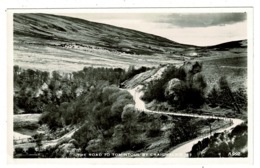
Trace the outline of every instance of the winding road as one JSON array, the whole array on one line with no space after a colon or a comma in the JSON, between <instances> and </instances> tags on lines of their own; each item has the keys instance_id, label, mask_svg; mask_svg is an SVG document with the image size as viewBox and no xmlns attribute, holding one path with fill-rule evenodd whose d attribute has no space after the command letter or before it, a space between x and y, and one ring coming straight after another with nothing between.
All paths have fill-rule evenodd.
<instances>
[{"instance_id":1,"label":"winding road","mask_svg":"<svg viewBox=\"0 0 260 168\"><path fill-rule=\"evenodd\" d=\"M43 146L42 147L44 148L48 147L52 147L61 142L66 140L70 139L73 135L79 128L74 128L74 129L67 133L61 137L57 139L46 141L41 142L43 143Z\"/></svg>"},{"instance_id":2,"label":"winding road","mask_svg":"<svg viewBox=\"0 0 260 168\"><path fill-rule=\"evenodd\" d=\"M209 119L216 119L227 120L231 121L232 125L226 128L221 128L217 130L212 132L213 133L218 133L226 131L230 131L231 129L244 122L243 120L234 118L229 118L213 116L205 115L192 114L178 113L170 112L158 111L154 111L146 109L145 104L145 102L140 98L142 97L144 93L140 90L144 87L142 85L138 85L138 86L132 89L129 89L128 92L132 95L135 102L135 108L139 110L139 111L143 111L149 113L159 114L163 114L175 116L181 116L198 118ZM198 137L189 141L183 143L168 154L166 157L176 157L185 158L189 157L188 154L191 150L193 145L197 143L205 138L209 137L211 135L203 135L205 136Z\"/></svg>"}]
</instances>

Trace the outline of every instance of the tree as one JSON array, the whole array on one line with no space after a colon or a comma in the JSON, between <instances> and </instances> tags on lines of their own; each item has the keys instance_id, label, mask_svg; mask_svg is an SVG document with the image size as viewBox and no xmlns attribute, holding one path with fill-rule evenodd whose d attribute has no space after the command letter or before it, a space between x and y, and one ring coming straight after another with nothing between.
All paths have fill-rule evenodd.
<instances>
[{"instance_id":1,"label":"tree","mask_svg":"<svg viewBox=\"0 0 260 168\"><path fill-rule=\"evenodd\" d=\"M59 73L60 72L54 71L52 71L52 77L54 80L55 81L60 80L61 76Z\"/></svg>"},{"instance_id":2,"label":"tree","mask_svg":"<svg viewBox=\"0 0 260 168\"><path fill-rule=\"evenodd\" d=\"M241 113L240 110L240 109L235 99L228 83L226 79L226 77L222 76L219 81L219 86L223 95L224 96L228 96L230 98L230 102L231 101L234 108L237 112L237 113Z\"/></svg>"},{"instance_id":3,"label":"tree","mask_svg":"<svg viewBox=\"0 0 260 168\"><path fill-rule=\"evenodd\" d=\"M228 153L231 151L228 144L226 142L223 141L219 144L218 148L219 152L221 155L221 157L228 157Z\"/></svg>"},{"instance_id":4,"label":"tree","mask_svg":"<svg viewBox=\"0 0 260 168\"><path fill-rule=\"evenodd\" d=\"M39 133L41 134L36 134L32 137L35 139L36 146L39 152L40 150L41 152L41 148L43 144L42 145L43 134Z\"/></svg>"},{"instance_id":5,"label":"tree","mask_svg":"<svg viewBox=\"0 0 260 168\"><path fill-rule=\"evenodd\" d=\"M45 83L49 78L49 72L45 71L43 72L42 73L42 79Z\"/></svg>"},{"instance_id":6,"label":"tree","mask_svg":"<svg viewBox=\"0 0 260 168\"><path fill-rule=\"evenodd\" d=\"M14 155L19 154L25 154L25 152L23 148L21 147L15 147L15 150Z\"/></svg>"},{"instance_id":7,"label":"tree","mask_svg":"<svg viewBox=\"0 0 260 168\"><path fill-rule=\"evenodd\" d=\"M208 100L211 107L217 107L218 106L219 96L218 92L216 88L216 86L214 86L211 91L208 95L207 100Z\"/></svg>"},{"instance_id":8,"label":"tree","mask_svg":"<svg viewBox=\"0 0 260 168\"><path fill-rule=\"evenodd\" d=\"M206 84L205 77L200 73L198 73L193 76L192 87L197 89L201 91L201 93L204 93L205 88L207 87L207 82Z\"/></svg>"},{"instance_id":9,"label":"tree","mask_svg":"<svg viewBox=\"0 0 260 168\"><path fill-rule=\"evenodd\" d=\"M137 116L136 112L135 107L133 104L130 104L126 105L123 109L123 111L121 115L122 122L127 124L128 125L133 125L137 120Z\"/></svg>"},{"instance_id":10,"label":"tree","mask_svg":"<svg viewBox=\"0 0 260 168\"><path fill-rule=\"evenodd\" d=\"M35 154L36 152L35 148L33 147L29 147L27 151L28 154Z\"/></svg>"},{"instance_id":11,"label":"tree","mask_svg":"<svg viewBox=\"0 0 260 168\"><path fill-rule=\"evenodd\" d=\"M161 118L156 118L158 119L153 119L151 123L149 125L147 132L147 136L150 137L156 137L160 135L161 133L161 127L162 125Z\"/></svg>"},{"instance_id":12,"label":"tree","mask_svg":"<svg viewBox=\"0 0 260 168\"><path fill-rule=\"evenodd\" d=\"M120 119L121 121L121 114L123 111L123 107L124 109L125 105L132 103L134 101L127 99L120 99L118 100L114 103L113 104L111 107L111 112L112 116L116 119Z\"/></svg>"},{"instance_id":13,"label":"tree","mask_svg":"<svg viewBox=\"0 0 260 168\"><path fill-rule=\"evenodd\" d=\"M17 79L20 69L18 65L16 65L13 67L14 79L14 83L19 81L16 81L19 79Z\"/></svg>"}]
</instances>

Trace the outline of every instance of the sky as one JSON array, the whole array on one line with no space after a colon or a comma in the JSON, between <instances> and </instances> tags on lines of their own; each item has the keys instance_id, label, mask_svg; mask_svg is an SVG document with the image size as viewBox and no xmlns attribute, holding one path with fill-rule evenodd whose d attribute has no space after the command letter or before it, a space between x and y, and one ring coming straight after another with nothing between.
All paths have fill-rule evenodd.
<instances>
[{"instance_id":1,"label":"sky","mask_svg":"<svg viewBox=\"0 0 260 168\"><path fill-rule=\"evenodd\" d=\"M75 17L91 21L108 24L120 27L128 28L144 32L153 34L167 38L171 40L179 43L195 45L200 46L207 46L214 45L230 41L242 40L247 39L247 17L246 13L62 13L58 15L62 15Z\"/></svg>"}]
</instances>

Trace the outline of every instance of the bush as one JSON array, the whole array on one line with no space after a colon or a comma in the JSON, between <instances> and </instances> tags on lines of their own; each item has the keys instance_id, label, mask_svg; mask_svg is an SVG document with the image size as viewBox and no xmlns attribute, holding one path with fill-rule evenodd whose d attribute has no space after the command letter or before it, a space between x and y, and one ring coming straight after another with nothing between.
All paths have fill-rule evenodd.
<instances>
[{"instance_id":1,"label":"bush","mask_svg":"<svg viewBox=\"0 0 260 168\"><path fill-rule=\"evenodd\" d=\"M207 97L207 102L211 108L212 106L213 108L218 106L219 104L219 100L218 102L219 96L219 94L216 88L216 87L215 85L209 93Z\"/></svg>"},{"instance_id":2,"label":"bush","mask_svg":"<svg viewBox=\"0 0 260 168\"><path fill-rule=\"evenodd\" d=\"M121 113L123 112L123 108L128 104L134 103L132 102L134 101L127 99L118 99L116 102L115 101L111 107L111 113L113 117L118 118L118 116L121 120Z\"/></svg>"},{"instance_id":3,"label":"bush","mask_svg":"<svg viewBox=\"0 0 260 168\"><path fill-rule=\"evenodd\" d=\"M232 137L240 135L247 131L247 129L248 129L246 124L242 124L237 126L231 131L231 135L230 133L231 137Z\"/></svg>"},{"instance_id":4,"label":"bush","mask_svg":"<svg viewBox=\"0 0 260 168\"><path fill-rule=\"evenodd\" d=\"M25 152L23 148L21 147L15 147L15 154L25 154Z\"/></svg>"},{"instance_id":5,"label":"bush","mask_svg":"<svg viewBox=\"0 0 260 168\"><path fill-rule=\"evenodd\" d=\"M156 137L160 136L161 132L161 121L160 119L156 119L151 122L149 128L148 126L147 136L150 137Z\"/></svg>"},{"instance_id":6,"label":"bush","mask_svg":"<svg viewBox=\"0 0 260 168\"><path fill-rule=\"evenodd\" d=\"M81 148L85 150L86 147L88 142L92 139L95 139L93 138L97 137L97 133L95 128L89 124L85 124L85 125L80 128L80 129L76 131L72 137L72 138L76 140Z\"/></svg>"},{"instance_id":7,"label":"bush","mask_svg":"<svg viewBox=\"0 0 260 168\"><path fill-rule=\"evenodd\" d=\"M119 153L124 151L131 150L135 151L145 147L145 141L142 139L136 138L138 137L130 133L125 132L125 133L122 134L122 136L118 136L113 138L113 140L112 145L115 152L115 153Z\"/></svg>"},{"instance_id":8,"label":"bush","mask_svg":"<svg viewBox=\"0 0 260 168\"><path fill-rule=\"evenodd\" d=\"M33 147L29 147L27 151L28 154L35 154L36 152L35 148Z\"/></svg>"},{"instance_id":9,"label":"bush","mask_svg":"<svg viewBox=\"0 0 260 168\"><path fill-rule=\"evenodd\" d=\"M171 145L174 146L185 141L195 138L198 134L199 124L197 123L201 121L192 122L194 121L190 118L186 118L182 117L182 118L175 122L174 124L175 124L173 128L169 137L171 142Z\"/></svg>"},{"instance_id":10,"label":"bush","mask_svg":"<svg viewBox=\"0 0 260 168\"><path fill-rule=\"evenodd\" d=\"M133 104L130 104L126 105L123 109L123 111L121 115L122 122L127 123L127 122L131 122L131 123L136 121L137 117L136 110L135 111L135 106Z\"/></svg>"},{"instance_id":11,"label":"bush","mask_svg":"<svg viewBox=\"0 0 260 168\"><path fill-rule=\"evenodd\" d=\"M247 150L245 150L247 146L247 128L246 124L242 124L237 126L231 131L233 132L215 133L214 135L209 138L203 139L199 149L198 147L199 145L198 143L193 146L191 153L192 153L192 157L247 157ZM235 151L238 152L242 155L236 156L229 155ZM202 151L206 151L203 154Z\"/></svg>"},{"instance_id":12,"label":"bush","mask_svg":"<svg viewBox=\"0 0 260 168\"><path fill-rule=\"evenodd\" d=\"M247 146L247 141L248 143L247 138L248 140L247 134L242 135L238 136L237 136L234 141L234 145L233 143L234 146L233 146L236 150L240 150L246 146Z\"/></svg>"}]
</instances>

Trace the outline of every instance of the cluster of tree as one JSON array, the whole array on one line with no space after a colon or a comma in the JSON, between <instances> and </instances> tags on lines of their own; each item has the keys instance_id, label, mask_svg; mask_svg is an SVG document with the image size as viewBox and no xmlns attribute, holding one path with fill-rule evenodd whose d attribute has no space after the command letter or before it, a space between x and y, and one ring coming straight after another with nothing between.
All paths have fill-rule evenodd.
<instances>
[{"instance_id":1,"label":"cluster of tree","mask_svg":"<svg viewBox=\"0 0 260 168\"><path fill-rule=\"evenodd\" d=\"M85 156L89 156L88 153L119 153L128 150L132 150L134 151L142 148L145 146L146 138L149 138L151 135L151 130L157 130L152 134L158 134L152 136L158 136L160 131L161 126L157 124L161 122L161 121L156 120L156 117L147 115L136 111L132 97L128 92L120 90L115 87L104 87L100 96L100 102L88 103L88 106L93 104L92 110L87 116L89 117L85 121L84 126L79 129L73 136L74 139L77 140ZM98 100L97 98L92 101ZM141 135L146 135L145 137Z\"/></svg>"},{"instance_id":2,"label":"cluster of tree","mask_svg":"<svg viewBox=\"0 0 260 168\"><path fill-rule=\"evenodd\" d=\"M162 75L160 79L155 80L149 83L142 99L149 102L153 100L158 100L156 101L162 102L167 101L171 105L179 109L190 107L198 108L204 103L205 99L204 92L207 85L203 76L199 72L201 71L202 65L196 62L192 66L188 71L186 65L180 67L176 67L173 65L169 65Z\"/></svg>"},{"instance_id":3,"label":"cluster of tree","mask_svg":"<svg viewBox=\"0 0 260 168\"><path fill-rule=\"evenodd\" d=\"M41 112L42 108L42 105L40 101L39 102L37 98L35 98L35 94L42 85L42 84L47 82L49 79L49 72L29 69L25 70L20 68L20 67L16 65L13 67L14 79L14 108L14 113L18 113L19 109L23 109L25 111L29 113L37 113Z\"/></svg>"},{"instance_id":4,"label":"cluster of tree","mask_svg":"<svg viewBox=\"0 0 260 168\"><path fill-rule=\"evenodd\" d=\"M172 65L168 67L167 68L162 75L160 79L154 80L149 83L146 90L144 95L142 98L143 100L148 101L156 100L161 101L166 101L166 98L164 94L165 89L167 84L171 79L176 78L184 79L186 78L186 74L183 68L176 68L176 67Z\"/></svg>"},{"instance_id":5,"label":"cluster of tree","mask_svg":"<svg viewBox=\"0 0 260 168\"><path fill-rule=\"evenodd\" d=\"M80 148L80 152L87 158L89 153L117 153L129 150L136 150L144 148L150 138L161 136L161 124L167 120L164 116L149 115L142 113L136 111L133 99L129 92L119 89L118 87L122 81L132 77L136 74L148 70L142 66L140 69L131 68L127 71L119 68L115 69L87 67L80 71L71 73L60 73L54 70L52 73L30 70L23 70L16 65L14 68L14 82L15 88L18 88L14 95L14 104L15 114L20 110L17 109L23 109L28 113L43 113L40 119L40 124L47 124L51 130L54 130L71 125L77 125L81 126L79 130L75 132L72 138L76 141L76 148ZM204 103L204 91L206 83L202 75L199 74L200 70L200 65L194 63L190 69L183 67L168 66L167 70L163 73L161 78L148 84L147 89L144 95L143 99L149 101L156 99L158 101L165 101L178 108L184 108L188 106L199 107ZM187 140L194 138L197 134L199 124L191 119L185 118L174 122L175 125L170 136L172 145L176 145ZM46 156L59 157L64 157L66 152L58 152L64 149L57 147L45 150ZM17 149L16 154L22 153L25 154L29 152ZM36 142L41 146L41 141L36 137ZM228 89L221 89L226 91Z\"/></svg>"},{"instance_id":6,"label":"cluster of tree","mask_svg":"<svg viewBox=\"0 0 260 168\"><path fill-rule=\"evenodd\" d=\"M170 137L171 145L174 146L175 146L181 143L195 138L199 135L199 131L204 128L211 123L215 122L215 120L214 119L206 120L200 119L200 120L188 117L183 117L175 119L178 120L174 122L175 124L171 131Z\"/></svg>"},{"instance_id":7,"label":"cluster of tree","mask_svg":"<svg viewBox=\"0 0 260 168\"><path fill-rule=\"evenodd\" d=\"M23 69L16 65L14 67L14 113L19 113L19 110L23 111L26 113L41 113L45 111L46 105L50 104L54 104L60 106L61 103L73 101L81 94L85 92L88 92L94 87L100 83L107 83L111 85L114 84L119 86L121 82L134 74L144 70L147 68L141 68L138 70L133 70L125 71L124 69L118 68L113 69L101 67L102 68L85 67L83 70L71 73L61 73L57 71L54 71L51 73L44 71L35 70L29 69Z\"/></svg>"},{"instance_id":8,"label":"cluster of tree","mask_svg":"<svg viewBox=\"0 0 260 168\"><path fill-rule=\"evenodd\" d=\"M41 157L41 152L42 142L43 134L36 134L33 136L33 140L30 142L35 142L36 144L36 146L34 147L29 147L26 151L24 148L20 147L16 147L13 154L14 156L14 158L37 158Z\"/></svg>"},{"instance_id":9,"label":"cluster of tree","mask_svg":"<svg viewBox=\"0 0 260 168\"><path fill-rule=\"evenodd\" d=\"M35 89L39 88L45 81L46 83L49 78L49 72L36 70L29 69L25 69L27 70L20 68L18 65L14 65L13 70L14 76L14 86L17 86L22 89L22 88L25 89L29 86L31 87L29 88Z\"/></svg>"},{"instance_id":10,"label":"cluster of tree","mask_svg":"<svg viewBox=\"0 0 260 168\"><path fill-rule=\"evenodd\" d=\"M206 138L194 145L193 145L192 149L190 153L190 157L247 157L247 126L244 122L243 124L236 126L230 133L226 132L220 133L216 133L212 136L210 138Z\"/></svg>"},{"instance_id":11,"label":"cluster of tree","mask_svg":"<svg viewBox=\"0 0 260 168\"><path fill-rule=\"evenodd\" d=\"M86 153L101 150L105 153L110 149L113 151L123 151L129 149L139 149L144 145L144 141L138 137L138 132L150 131L145 130L141 123L137 122L138 117L133 104L134 104L132 96L126 91L119 89L118 86L122 81L132 77L136 74L148 70L144 67L137 69L131 68L127 71L118 68L116 69L100 68L86 67L81 71L70 73L60 73L54 70L52 73L37 71L29 69L25 70L15 65L14 70L14 87L16 88L14 96L14 103L15 113L18 113L18 109L22 109L28 113L42 113L39 124L47 124L50 129L54 131L60 128L72 125L83 125L72 137L77 141L82 153ZM155 128L156 126L149 121L149 125L153 125L153 129L152 133L146 133L150 136L155 136L154 134L158 133L160 128ZM59 153L54 148L45 152L54 157L59 156ZM27 156L27 152L21 152L23 156ZM17 153L19 157L19 148Z\"/></svg>"},{"instance_id":12,"label":"cluster of tree","mask_svg":"<svg viewBox=\"0 0 260 168\"><path fill-rule=\"evenodd\" d=\"M40 120L40 124L47 124L52 129L56 129L68 125L75 125L73 124L84 125L72 136L78 143L81 150L84 154L96 152L106 153L110 150L118 152L133 148L133 150L143 147L144 141L137 136L138 129L140 132L141 123L136 124L137 114L135 110L133 99L129 92L122 90L115 86L108 83L103 83L97 85L85 93L80 95L73 101L59 104L61 106L53 105L48 105Z\"/></svg>"},{"instance_id":13,"label":"cluster of tree","mask_svg":"<svg viewBox=\"0 0 260 168\"><path fill-rule=\"evenodd\" d=\"M80 146L86 147L88 141L94 138L97 134L97 132L105 132L109 133L108 129L109 130L118 124L122 122L121 119L121 115L125 106L129 104L133 104L134 103L131 95L127 91L123 91L118 88L114 86L102 86L93 90L92 95L82 95L81 100L74 105L75 109L73 113L74 117L76 115L78 119L79 119L85 122L84 126L80 129L74 134L74 138L79 142Z\"/></svg>"},{"instance_id":14,"label":"cluster of tree","mask_svg":"<svg viewBox=\"0 0 260 168\"><path fill-rule=\"evenodd\" d=\"M245 89L241 88L237 89L239 90L232 91L232 90L229 84L226 79L226 77L221 77L219 80L218 87L214 86L212 90L210 92L207 97L207 103L212 107L216 107L218 106L223 108L232 109L236 111L237 113L241 113L241 110L246 111L247 109L247 94Z\"/></svg>"},{"instance_id":15,"label":"cluster of tree","mask_svg":"<svg viewBox=\"0 0 260 168\"><path fill-rule=\"evenodd\" d=\"M24 149L20 147L16 147L14 151L14 158L37 158L39 157L39 153L36 151L34 147L30 147L26 150L24 150Z\"/></svg>"},{"instance_id":16,"label":"cluster of tree","mask_svg":"<svg viewBox=\"0 0 260 168\"><path fill-rule=\"evenodd\" d=\"M63 142L53 147L44 149L41 152L41 157L48 157L50 158L61 157L115 157L111 154L130 150L134 151L142 149L147 145L147 141L151 138L157 138L162 134L161 129L162 123L166 121L165 118L158 115L149 115L142 112L137 112L133 104L127 102L125 106L117 104L123 102L121 100L120 102L113 104L107 112L103 117L107 118L106 120L102 120L98 114L99 109L102 105L99 104L98 107L94 107L92 113L87 115L83 124L79 130L75 132L71 140L67 140L70 142ZM118 99L122 99L122 96L117 97L114 88L109 87L103 88L103 94L113 93L106 100ZM75 141L72 149L71 141ZM116 116L114 116L113 112L116 112ZM102 95L102 99L104 100L104 95ZM115 111L110 110L113 107ZM116 106L119 108L115 108ZM75 152L74 147L76 150Z\"/></svg>"},{"instance_id":17,"label":"cluster of tree","mask_svg":"<svg viewBox=\"0 0 260 168\"><path fill-rule=\"evenodd\" d=\"M107 130L98 130L98 128L90 128L87 125L72 136L78 141L81 146L82 152L86 157L115 157L111 154L116 153L120 153L126 151L136 151L142 149L149 144L149 141L151 141L151 138L158 138L161 134L161 125L163 121L159 116L155 115L149 115L141 112L137 112L132 104L128 104L123 108L123 112L121 114L121 122L115 125ZM91 153L100 153L100 156L90 156ZM104 153L109 153L110 155L105 156ZM83 142L84 144L80 143ZM86 133L89 132L89 134Z\"/></svg>"},{"instance_id":18,"label":"cluster of tree","mask_svg":"<svg viewBox=\"0 0 260 168\"><path fill-rule=\"evenodd\" d=\"M46 106L45 111L40 119L40 124L48 124L49 128L54 130L59 127L62 127L68 125L80 124L86 121L93 122L93 126L101 127L103 129L108 129L116 123L120 122L121 112L123 111L123 107L128 104L133 102L132 96L126 91L122 91L117 87L104 82L94 86L88 91L78 96L75 100L68 102L64 102L60 104L60 106L49 104Z\"/></svg>"},{"instance_id":19,"label":"cluster of tree","mask_svg":"<svg viewBox=\"0 0 260 168\"><path fill-rule=\"evenodd\" d=\"M189 64L185 64L181 67L176 67L173 65L168 65L167 69L163 73L160 79L154 80L149 83L146 88L144 95L142 99L148 102L155 100L159 102L167 102L172 106L178 109L193 108L197 108L201 107L205 102L211 107L216 107L218 106L222 108L232 109L238 113L238 114L242 112L247 110L247 94L245 89L241 88L235 91L231 89L230 85L226 79L226 77L221 77L219 80L218 87L214 86L212 90L206 96L205 91L207 84L203 75L201 75L202 67L201 63L196 62Z\"/></svg>"}]
</instances>

